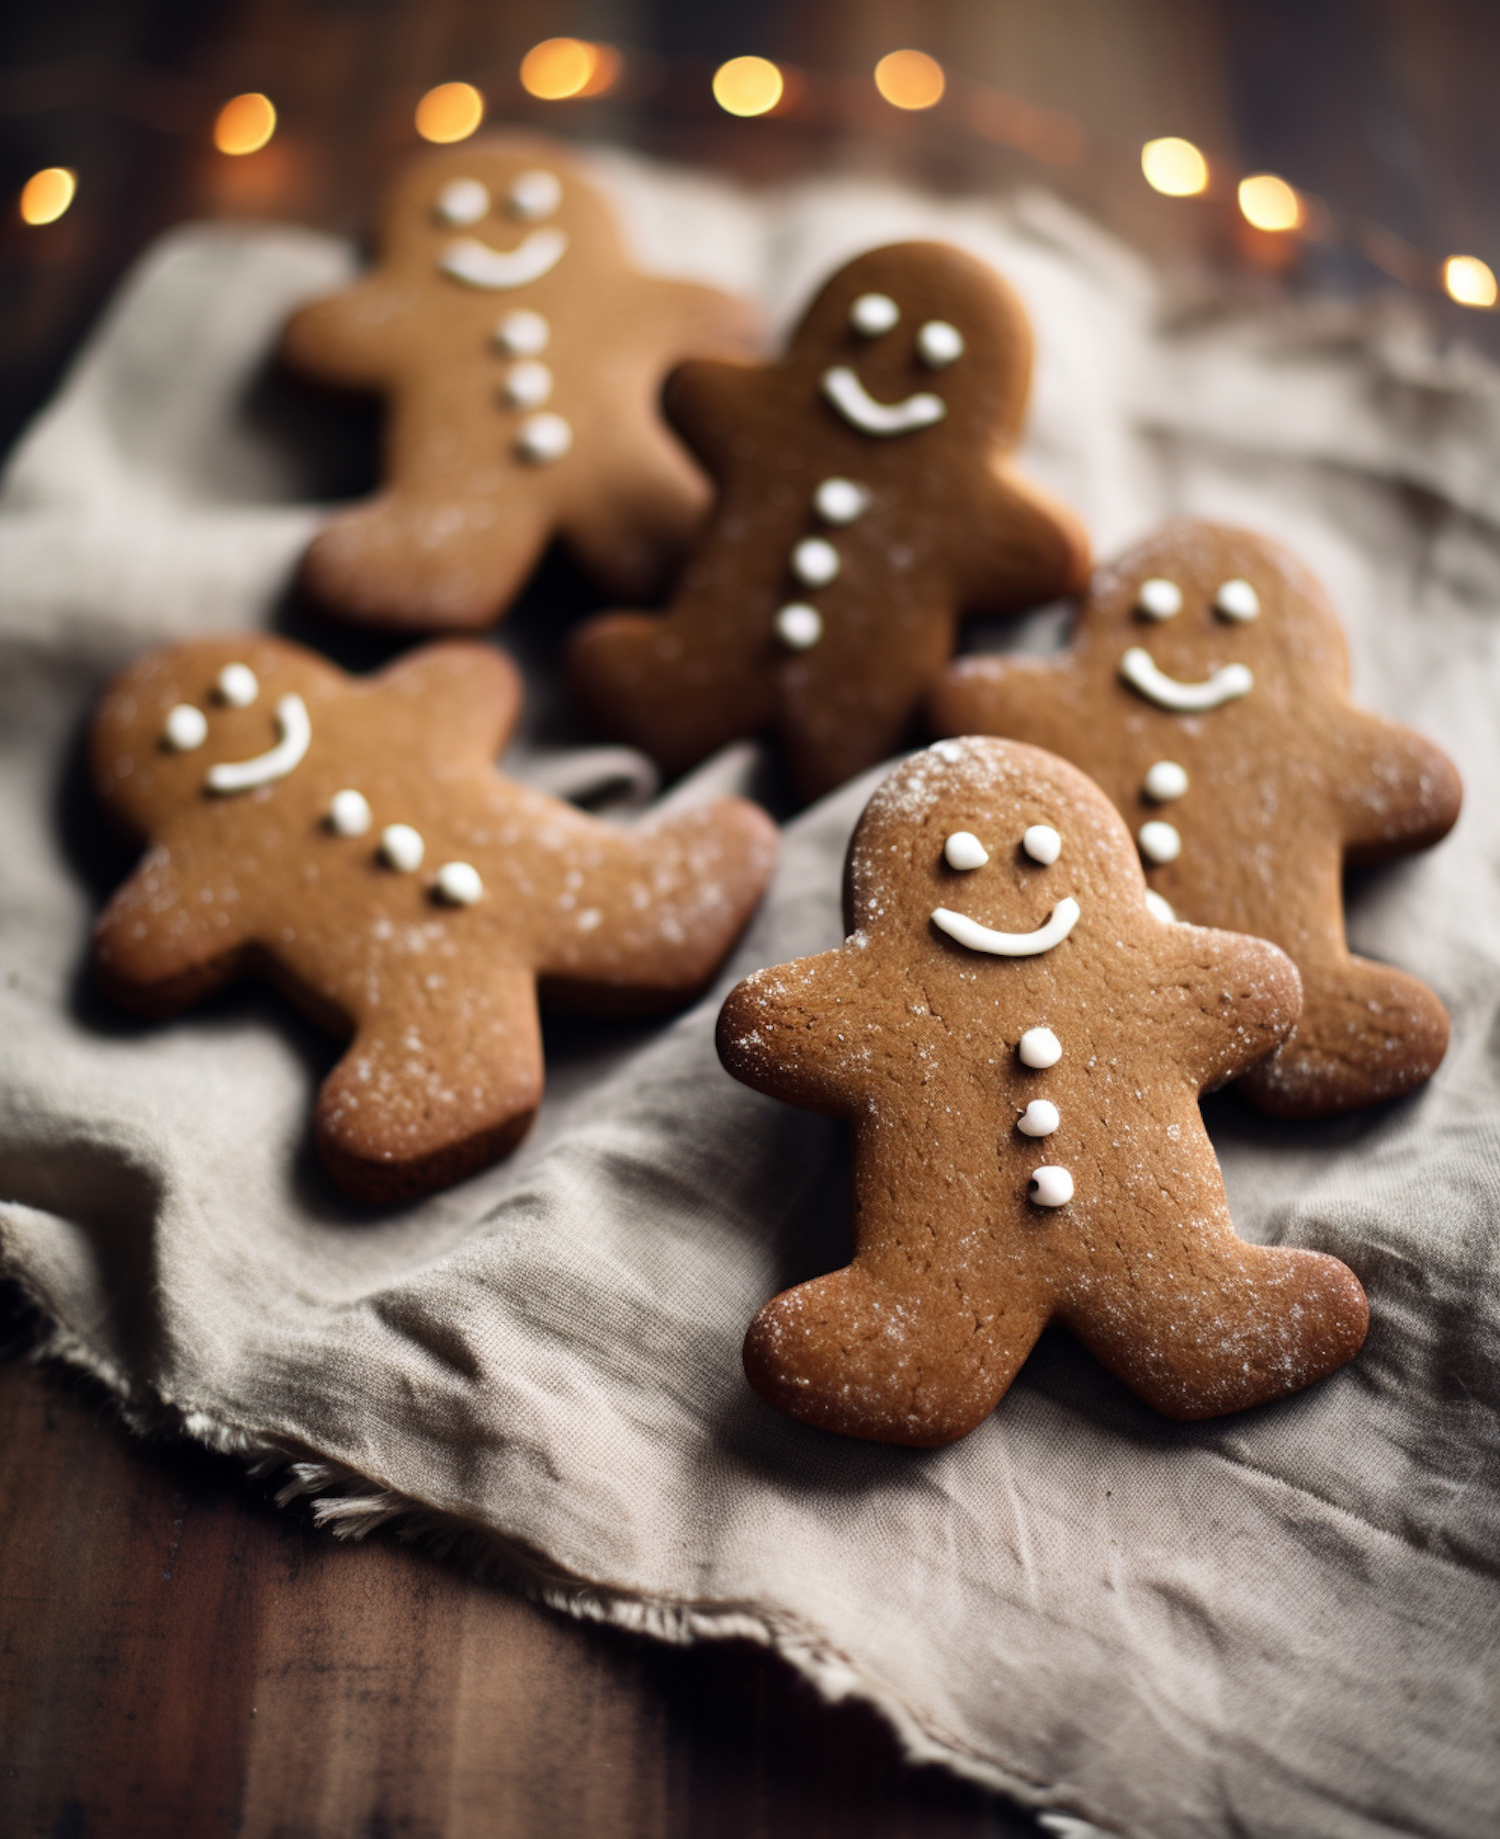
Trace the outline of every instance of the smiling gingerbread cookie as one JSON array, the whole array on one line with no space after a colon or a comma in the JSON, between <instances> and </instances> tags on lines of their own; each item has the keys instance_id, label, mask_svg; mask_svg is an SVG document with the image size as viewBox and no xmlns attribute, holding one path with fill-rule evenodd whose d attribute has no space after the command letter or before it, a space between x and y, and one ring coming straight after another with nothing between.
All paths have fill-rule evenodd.
<instances>
[{"instance_id":1,"label":"smiling gingerbread cookie","mask_svg":"<svg viewBox=\"0 0 1500 1839\"><path fill-rule=\"evenodd\" d=\"M249 635L181 643L137 662L105 693L92 732L95 779L108 806L150 849L98 921L94 955L99 979L118 1000L149 1015L169 1015L246 972L262 972L351 1045L321 1087L315 1117L318 1146L333 1177L358 1199L399 1200L454 1182L506 1152L524 1133L540 1100L543 1072L536 992L591 1013L650 1013L683 1004L711 978L760 896L775 860L775 828L754 805L724 799L643 828L621 829L499 775L492 764L520 713L518 673L495 649L469 642L427 646L370 679L354 680L302 648L271 637Z\"/></svg>"},{"instance_id":2,"label":"smiling gingerbread cookie","mask_svg":"<svg viewBox=\"0 0 1500 1839\"><path fill-rule=\"evenodd\" d=\"M852 840L846 881L851 935L837 950L756 973L733 989L719 1018L719 1051L728 1071L761 1091L848 1122L852 1129L854 1258L846 1268L777 1295L755 1318L744 1345L747 1374L764 1399L807 1423L875 1440L929 1447L962 1437L994 1409L1047 1324L1064 1325L1140 1398L1174 1419L1198 1419L1277 1399L1330 1373L1359 1351L1368 1321L1362 1286L1339 1260L1305 1250L1247 1244L1235 1234L1198 1098L1272 1050L1297 1020L1298 973L1282 951L1260 940L1172 923L1151 906L1133 840L1109 802L1079 771L1039 749L982 737L938 743L891 774L869 803Z\"/></svg>"},{"instance_id":3,"label":"smiling gingerbread cookie","mask_svg":"<svg viewBox=\"0 0 1500 1839\"><path fill-rule=\"evenodd\" d=\"M355 286L297 311L284 331L283 355L292 367L316 381L384 394L388 406L384 487L373 501L338 514L316 538L304 562L304 582L316 597L349 619L399 628L476 629L499 619L555 535L615 593L653 592L709 507L709 486L659 418L657 400L663 376L683 357L745 350L755 322L748 306L709 289L634 272L606 202L553 142L508 135L478 140L425 157L399 179L388 209L376 267Z\"/></svg>"},{"instance_id":4,"label":"smiling gingerbread cookie","mask_svg":"<svg viewBox=\"0 0 1500 1839\"><path fill-rule=\"evenodd\" d=\"M930 705L938 732L1001 734L1049 748L1083 768L1106 790L1135 832L1151 886L1180 918L1270 938L1292 956L1303 978L1304 1006L1294 1037L1242 1081L1244 1094L1268 1113L1292 1117L1331 1115L1395 1097L1429 1079L1445 1053L1449 1022L1439 998L1414 976L1352 955L1345 942L1342 877L1345 864L1377 862L1430 846L1452 829L1462 791L1456 769L1439 749L1405 727L1353 707L1348 699L1348 653L1340 623L1321 586L1289 552L1257 535L1209 524L1185 522L1171 525L1099 574L1081 611L1070 649L1058 662L970 657L952 667Z\"/></svg>"},{"instance_id":5,"label":"smiling gingerbread cookie","mask_svg":"<svg viewBox=\"0 0 1500 1839\"><path fill-rule=\"evenodd\" d=\"M926 692L952 654L962 614L1014 612L1079 586L1087 571L1088 543L1075 517L1021 480L1012 464L1029 390L1032 339L1020 301L989 267L958 250L933 243L880 248L849 263L822 287L780 361L764 365L688 364L673 375L665 396L666 413L720 484L719 503L664 617L614 613L589 624L574 641L569 660L572 688L601 729L646 749L670 772L691 765L728 740L772 728L780 735L803 795L815 797L900 748Z\"/></svg>"}]
</instances>

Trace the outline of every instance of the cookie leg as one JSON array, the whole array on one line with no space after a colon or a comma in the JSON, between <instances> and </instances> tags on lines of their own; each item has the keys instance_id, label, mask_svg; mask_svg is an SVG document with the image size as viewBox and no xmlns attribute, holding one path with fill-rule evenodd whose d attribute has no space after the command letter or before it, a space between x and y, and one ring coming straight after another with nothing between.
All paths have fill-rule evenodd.
<instances>
[{"instance_id":1,"label":"cookie leg","mask_svg":"<svg viewBox=\"0 0 1500 1839\"><path fill-rule=\"evenodd\" d=\"M1416 978L1390 967L1351 956L1326 968L1301 964L1305 1004L1292 1038L1240 1081L1240 1091L1259 1108L1272 1115L1300 1118L1334 1115L1390 1100L1416 1088L1432 1076L1445 1054L1449 1030L1448 1016L1438 997Z\"/></svg>"},{"instance_id":2,"label":"cookie leg","mask_svg":"<svg viewBox=\"0 0 1500 1839\"><path fill-rule=\"evenodd\" d=\"M1368 1305L1356 1276L1336 1258L1310 1251L1249 1245L1226 1231L1222 1244L1206 1246L1197 1238L1173 1259L1159 1243L1149 1257L1132 1260L1129 1271L1096 1281L1057 1315L1107 1368L1148 1404L1174 1420L1196 1420L1250 1407L1291 1394L1337 1369L1358 1353L1368 1326Z\"/></svg>"},{"instance_id":3,"label":"cookie leg","mask_svg":"<svg viewBox=\"0 0 1500 1839\"><path fill-rule=\"evenodd\" d=\"M1040 1334L1046 1318L1033 1309L1015 1308L976 1322L975 1310L952 1296L890 1291L856 1264L778 1295L762 1308L750 1326L742 1355L750 1383L765 1401L803 1422L857 1437L916 1447L938 1447L963 1437L994 1410Z\"/></svg>"}]
</instances>

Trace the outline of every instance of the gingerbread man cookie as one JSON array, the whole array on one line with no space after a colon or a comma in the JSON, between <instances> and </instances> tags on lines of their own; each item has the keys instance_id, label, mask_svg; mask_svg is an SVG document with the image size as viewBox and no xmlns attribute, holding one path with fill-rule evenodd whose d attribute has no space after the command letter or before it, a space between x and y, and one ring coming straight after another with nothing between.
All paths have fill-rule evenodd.
<instances>
[{"instance_id":1,"label":"gingerbread man cookie","mask_svg":"<svg viewBox=\"0 0 1500 1839\"><path fill-rule=\"evenodd\" d=\"M1272 939L1294 959L1303 978L1304 1008L1294 1036L1242 1082L1244 1094L1273 1115L1310 1117L1343 1112L1403 1094L1432 1076L1446 1049L1448 1018L1437 996L1413 976L1351 955L1344 938L1343 865L1379 861L1430 846L1453 827L1462 797L1457 771L1441 751L1410 730L1356 708L1348 700L1348 654L1339 621L1320 585L1290 553L1262 537L1200 522L1172 524L1099 575L1081 612L1069 652L1058 662L973 657L955 664L931 702L938 732L1002 734L1050 748L1084 769L1106 790L1135 832L1151 886L1180 918Z\"/></svg>"},{"instance_id":2,"label":"gingerbread man cookie","mask_svg":"<svg viewBox=\"0 0 1500 1839\"><path fill-rule=\"evenodd\" d=\"M868 252L832 276L812 304L781 361L765 365L687 364L668 381L667 415L720 483L720 500L665 617L610 614L582 629L570 652L573 689L601 728L648 751L669 771L689 766L728 740L771 728L780 733L802 792L814 797L886 757L906 741L916 710L952 652L962 613L1017 611L1080 586L1088 567L1087 541L1075 517L1025 483L1011 466L1029 389L1032 339L1020 301L989 267L954 248L917 242Z\"/></svg>"},{"instance_id":3,"label":"gingerbread man cookie","mask_svg":"<svg viewBox=\"0 0 1500 1839\"><path fill-rule=\"evenodd\" d=\"M744 925L772 870L776 832L757 807L729 798L641 829L619 829L499 775L492 764L520 712L519 676L494 648L458 642L421 648L371 679L355 680L302 648L268 636L244 636L179 643L126 670L104 697L92 734L95 778L108 807L151 847L97 923L95 964L106 989L138 1011L165 1016L247 971L262 971L320 1021L353 1041L319 1092L315 1134L329 1172L358 1199L402 1200L457 1180L506 1152L523 1135L540 1099L543 1073L536 990L591 1013L646 1013L679 1005L705 986Z\"/></svg>"},{"instance_id":4,"label":"gingerbread man cookie","mask_svg":"<svg viewBox=\"0 0 1500 1839\"><path fill-rule=\"evenodd\" d=\"M1039 749L982 737L938 743L886 778L867 807L851 844L846 882L851 935L839 949L756 973L733 989L719 1019L719 1051L729 1072L760 1090L851 1124L854 1260L844 1269L777 1295L753 1320L744 1346L747 1375L765 1400L813 1425L881 1441L933 1447L967 1434L994 1409L1047 1323L1065 1325L1140 1398L1172 1418L1196 1420L1279 1398L1331 1372L1358 1352L1368 1323L1364 1294L1354 1275L1332 1256L1244 1242L1235 1234L1198 1097L1268 1053L1296 1022L1297 970L1268 942L1164 921L1151 906L1131 836L1105 796L1074 768Z\"/></svg>"},{"instance_id":5,"label":"gingerbread man cookie","mask_svg":"<svg viewBox=\"0 0 1500 1839\"><path fill-rule=\"evenodd\" d=\"M656 404L663 376L684 356L744 350L754 324L749 307L707 288L640 275L630 268L608 206L557 146L544 140L508 136L475 141L425 157L400 179L390 203L376 268L356 286L296 312L284 332L283 355L297 371L330 384L384 393L388 407L384 489L373 501L337 515L316 539L305 560L304 582L321 601L350 619L401 628L476 629L499 619L554 535L615 592L652 592L709 507L708 484L663 425Z\"/></svg>"}]
</instances>

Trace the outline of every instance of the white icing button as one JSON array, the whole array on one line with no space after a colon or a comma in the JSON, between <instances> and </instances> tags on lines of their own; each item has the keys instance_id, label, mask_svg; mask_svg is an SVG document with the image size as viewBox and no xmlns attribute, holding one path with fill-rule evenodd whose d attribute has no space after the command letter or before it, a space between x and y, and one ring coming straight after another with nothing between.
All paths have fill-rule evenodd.
<instances>
[{"instance_id":1,"label":"white icing button","mask_svg":"<svg viewBox=\"0 0 1500 1839\"><path fill-rule=\"evenodd\" d=\"M550 324L543 315L529 309L516 309L502 316L496 324L493 335L496 345L508 355L518 357L533 357L545 349L550 337Z\"/></svg>"},{"instance_id":2,"label":"white icing button","mask_svg":"<svg viewBox=\"0 0 1500 1839\"><path fill-rule=\"evenodd\" d=\"M441 189L436 200L435 211L439 221L452 226L470 225L484 218L491 208L491 198L487 187L479 180L469 177L460 177L447 182Z\"/></svg>"},{"instance_id":3,"label":"white icing button","mask_svg":"<svg viewBox=\"0 0 1500 1839\"><path fill-rule=\"evenodd\" d=\"M219 697L225 704L237 708L245 708L253 705L259 695L259 682L253 670L242 662L231 662L223 667L216 682L216 690Z\"/></svg>"},{"instance_id":4,"label":"white icing button","mask_svg":"<svg viewBox=\"0 0 1500 1839\"><path fill-rule=\"evenodd\" d=\"M871 293L859 296L850 307L850 323L854 330L867 337L881 336L893 329L900 319L900 311L895 301L885 294Z\"/></svg>"},{"instance_id":5,"label":"white icing button","mask_svg":"<svg viewBox=\"0 0 1500 1839\"><path fill-rule=\"evenodd\" d=\"M962 334L949 322L933 320L925 323L919 330L917 344L920 357L929 368L940 369L950 365L963 355L965 344Z\"/></svg>"},{"instance_id":6,"label":"white icing button","mask_svg":"<svg viewBox=\"0 0 1500 1839\"><path fill-rule=\"evenodd\" d=\"M543 169L535 169L519 175L510 188L507 201L512 214L524 220L532 221L552 215L560 205L562 188L558 175Z\"/></svg>"},{"instance_id":7,"label":"white icing button","mask_svg":"<svg viewBox=\"0 0 1500 1839\"><path fill-rule=\"evenodd\" d=\"M1252 585L1244 579L1236 578L1223 583L1218 590L1214 601L1215 610L1222 616L1237 623L1245 623L1257 618L1261 610L1258 594Z\"/></svg>"},{"instance_id":8,"label":"white icing button","mask_svg":"<svg viewBox=\"0 0 1500 1839\"><path fill-rule=\"evenodd\" d=\"M871 496L868 488L847 479L835 477L823 481L817 489L814 502L818 514L827 522L837 525L847 525L859 518L869 507Z\"/></svg>"},{"instance_id":9,"label":"white icing button","mask_svg":"<svg viewBox=\"0 0 1500 1839\"><path fill-rule=\"evenodd\" d=\"M1183 600L1181 589L1174 581L1160 577L1154 577L1142 582L1138 591L1136 604L1139 610L1148 617L1156 620L1164 620L1174 617L1181 611Z\"/></svg>"},{"instance_id":10,"label":"white icing button","mask_svg":"<svg viewBox=\"0 0 1500 1839\"><path fill-rule=\"evenodd\" d=\"M1023 834L1022 845L1024 853L1039 864L1049 866L1057 861L1061 848L1061 839L1057 830L1045 825L1032 825Z\"/></svg>"},{"instance_id":11,"label":"white icing button","mask_svg":"<svg viewBox=\"0 0 1500 1839\"><path fill-rule=\"evenodd\" d=\"M1181 852L1182 842L1180 834L1174 826L1162 820L1152 820L1141 826L1137 839L1142 854L1152 863L1165 864L1176 860Z\"/></svg>"},{"instance_id":12,"label":"white icing button","mask_svg":"<svg viewBox=\"0 0 1500 1839\"><path fill-rule=\"evenodd\" d=\"M425 851L424 839L412 826L397 823L387 826L381 833L380 854L389 866L401 872L413 872L420 867Z\"/></svg>"},{"instance_id":13,"label":"white icing button","mask_svg":"<svg viewBox=\"0 0 1500 1839\"><path fill-rule=\"evenodd\" d=\"M824 538L810 537L799 542L793 550L791 564L793 571L804 584L813 587L826 585L837 577L841 564L838 550Z\"/></svg>"},{"instance_id":14,"label":"white icing button","mask_svg":"<svg viewBox=\"0 0 1500 1839\"><path fill-rule=\"evenodd\" d=\"M1186 770L1176 762L1163 760L1155 763L1148 769L1143 782L1143 788L1147 797L1159 803L1171 802L1184 796L1188 788L1189 780Z\"/></svg>"},{"instance_id":15,"label":"white icing button","mask_svg":"<svg viewBox=\"0 0 1500 1839\"><path fill-rule=\"evenodd\" d=\"M543 412L529 416L520 426L515 446L522 457L535 464L545 464L557 461L569 453L573 440L571 424L559 414Z\"/></svg>"},{"instance_id":16,"label":"white icing button","mask_svg":"<svg viewBox=\"0 0 1500 1839\"><path fill-rule=\"evenodd\" d=\"M550 398L553 385L552 371L545 363L534 361L522 361L511 366L505 376L502 393L505 401L511 406L528 409L538 408Z\"/></svg>"},{"instance_id":17,"label":"white icing button","mask_svg":"<svg viewBox=\"0 0 1500 1839\"><path fill-rule=\"evenodd\" d=\"M1060 1207L1071 1201L1074 1195L1074 1184L1071 1175L1066 1169L1055 1166L1045 1166L1037 1169L1032 1174L1030 1184L1030 1198L1037 1205L1051 1208Z\"/></svg>"},{"instance_id":18,"label":"white icing button","mask_svg":"<svg viewBox=\"0 0 1500 1839\"><path fill-rule=\"evenodd\" d=\"M436 879L436 890L443 900L453 905L473 905L481 898L483 891L482 880L477 870L467 862L455 861L442 865Z\"/></svg>"},{"instance_id":19,"label":"white icing button","mask_svg":"<svg viewBox=\"0 0 1500 1839\"><path fill-rule=\"evenodd\" d=\"M955 870L968 871L984 866L990 859L988 853L978 838L971 833L961 831L948 836L944 846L944 856L949 866Z\"/></svg>"},{"instance_id":20,"label":"white icing button","mask_svg":"<svg viewBox=\"0 0 1500 1839\"><path fill-rule=\"evenodd\" d=\"M1161 895L1154 890L1148 889L1145 894L1145 904L1152 915L1163 924L1176 924L1176 914L1170 903Z\"/></svg>"},{"instance_id":21,"label":"white icing button","mask_svg":"<svg viewBox=\"0 0 1500 1839\"><path fill-rule=\"evenodd\" d=\"M1025 1113L1019 1120L1017 1126L1021 1133L1033 1138L1046 1137L1056 1132L1060 1125L1060 1114L1056 1105L1046 1100L1033 1100L1027 1105Z\"/></svg>"},{"instance_id":22,"label":"white icing button","mask_svg":"<svg viewBox=\"0 0 1500 1839\"><path fill-rule=\"evenodd\" d=\"M358 790L346 788L337 792L330 803L327 820L330 829L336 834L346 837L357 837L368 833L373 821L373 814L366 798Z\"/></svg>"},{"instance_id":23,"label":"white icing button","mask_svg":"<svg viewBox=\"0 0 1500 1839\"><path fill-rule=\"evenodd\" d=\"M192 751L201 746L207 737L208 725L204 713L194 705L180 704L172 708L166 716L163 737L167 746L178 752Z\"/></svg>"},{"instance_id":24,"label":"white icing button","mask_svg":"<svg viewBox=\"0 0 1500 1839\"><path fill-rule=\"evenodd\" d=\"M1024 1065L1037 1069L1047 1069L1056 1064L1062 1056L1062 1048L1055 1034L1048 1028L1038 1027L1027 1030L1022 1036L1018 1045L1019 1058Z\"/></svg>"},{"instance_id":25,"label":"white icing button","mask_svg":"<svg viewBox=\"0 0 1500 1839\"><path fill-rule=\"evenodd\" d=\"M817 645L823 634L823 619L816 609L804 603L790 603L780 609L775 617L774 627L777 638L790 649L800 651L808 650Z\"/></svg>"}]
</instances>

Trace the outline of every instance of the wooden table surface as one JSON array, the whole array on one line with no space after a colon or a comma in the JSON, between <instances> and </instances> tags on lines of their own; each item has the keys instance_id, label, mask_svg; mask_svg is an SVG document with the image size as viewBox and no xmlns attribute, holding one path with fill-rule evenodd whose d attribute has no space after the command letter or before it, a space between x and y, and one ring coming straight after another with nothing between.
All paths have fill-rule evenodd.
<instances>
[{"instance_id":1,"label":"wooden table surface","mask_svg":"<svg viewBox=\"0 0 1500 1839\"><path fill-rule=\"evenodd\" d=\"M0 179L13 196L28 173L52 162L80 170L78 205L48 230L0 227L0 444L41 404L127 263L163 227L190 215L281 216L358 232L382 175L411 150L410 104L428 83L464 76L511 100L520 52L548 34L581 29L646 51L678 75L644 96L578 106L554 123L760 178L837 163L962 188L1048 182L1165 261L1206 266L1232 287L1260 285L1215 210L1174 205L1145 192L1130 150L1150 135L1181 131L1241 169L1271 168L1430 253L1475 252L1500 269L1500 111L1492 106L1500 11L1488 0L895 0L778 6L599 0L577 18L549 0L388 0L378 9L355 0L59 0L0 20ZM26 1357L34 1331L13 1293L0 1289L0 1835L91 1835L642 1835L642 1839L1017 1834L1041 1830L1003 1802L936 1770L907 1767L883 1722L862 1706L827 1706L775 1656L741 1642L680 1651L545 1612L388 1535L339 1545L230 1461L182 1444L132 1440L96 1386ZM851 77L902 43L1083 124L1094 151L1070 168L956 137L934 122L869 117L734 123L700 104L714 62L744 50ZM277 96L284 130L265 152L237 165L212 153L206 134L219 99L251 87ZM1364 292L1387 283L1347 249L1311 249L1276 284ZM1500 355L1500 321L1427 301L1434 323Z\"/></svg>"}]
</instances>

